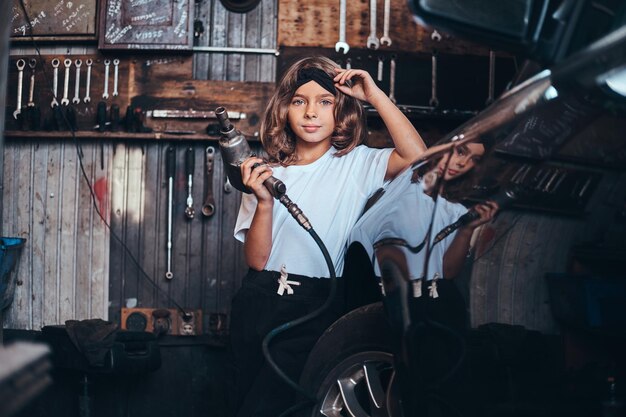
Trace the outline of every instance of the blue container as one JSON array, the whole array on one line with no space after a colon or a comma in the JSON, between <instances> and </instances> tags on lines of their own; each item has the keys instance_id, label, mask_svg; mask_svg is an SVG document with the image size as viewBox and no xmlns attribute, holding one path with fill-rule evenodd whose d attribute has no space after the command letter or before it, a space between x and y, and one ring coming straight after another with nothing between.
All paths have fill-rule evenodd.
<instances>
[{"instance_id":1,"label":"blue container","mask_svg":"<svg viewBox=\"0 0 626 417\"><path fill-rule=\"evenodd\" d=\"M16 278L12 271L15 265L18 263L22 248L26 240L22 238L6 237L0 237L0 310L2 310L10 305L13 299L16 282Z\"/></svg>"}]
</instances>

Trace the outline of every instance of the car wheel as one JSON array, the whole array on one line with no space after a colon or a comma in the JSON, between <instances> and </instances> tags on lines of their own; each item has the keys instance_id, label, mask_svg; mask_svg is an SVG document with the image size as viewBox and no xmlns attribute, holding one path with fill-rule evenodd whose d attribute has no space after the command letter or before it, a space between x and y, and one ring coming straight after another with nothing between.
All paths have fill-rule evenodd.
<instances>
[{"instance_id":1,"label":"car wheel","mask_svg":"<svg viewBox=\"0 0 626 417\"><path fill-rule=\"evenodd\" d=\"M375 303L354 310L336 321L320 338L309 356L301 378L301 384L306 390L315 394L318 402L300 416L350 417L352 416L391 417L398 414L398 397L394 382L393 356L389 342L391 338L390 330L381 303Z\"/></svg>"}]
</instances>

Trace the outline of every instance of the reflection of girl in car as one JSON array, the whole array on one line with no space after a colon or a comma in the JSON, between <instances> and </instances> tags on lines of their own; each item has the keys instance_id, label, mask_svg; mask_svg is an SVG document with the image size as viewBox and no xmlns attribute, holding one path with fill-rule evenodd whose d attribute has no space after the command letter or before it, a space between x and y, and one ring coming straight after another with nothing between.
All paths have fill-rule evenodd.
<instances>
[{"instance_id":1,"label":"reflection of girl in car","mask_svg":"<svg viewBox=\"0 0 626 417\"><path fill-rule=\"evenodd\" d=\"M447 403L463 404L464 381L463 372L449 372L453 369L458 371L463 349L460 342L467 328L467 316L463 297L452 279L460 273L468 252L472 235L476 228L492 219L498 210L497 204L489 201L471 207L479 216L434 244L435 234L467 213L467 208L459 202L473 181L473 175L487 148L484 143L462 143L440 158L405 171L385 187L381 197L364 214L353 229L350 242L360 243L374 262L376 276L383 276L377 257L392 255L394 262L398 262L410 281L409 286L410 327L416 331L411 350L414 354L411 375L421 375L424 391L438 385L436 395ZM353 263L348 258L346 265L351 290L358 280L364 287L363 276L357 277L351 272ZM398 298L386 294L385 303L397 302ZM424 405L429 401L428 394L423 394Z\"/></svg>"}]
</instances>

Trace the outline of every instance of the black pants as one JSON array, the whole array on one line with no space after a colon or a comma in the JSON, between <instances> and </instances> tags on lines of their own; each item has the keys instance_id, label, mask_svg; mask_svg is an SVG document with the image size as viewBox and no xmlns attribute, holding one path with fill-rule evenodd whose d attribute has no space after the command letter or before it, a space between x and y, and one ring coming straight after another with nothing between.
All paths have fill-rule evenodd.
<instances>
[{"instance_id":1,"label":"black pants","mask_svg":"<svg viewBox=\"0 0 626 417\"><path fill-rule=\"evenodd\" d=\"M290 274L288 280L301 282L301 286L292 286L294 294L277 295L279 272L250 270L244 278L242 286L233 299L231 317L231 342L236 371L234 401L238 417L276 417L297 402L297 393L276 375L263 356L261 347L263 338L273 329L285 323L303 316L319 308L328 298L330 287L330 279L311 278ZM271 341L269 348L272 358L285 373L294 381L298 381L308 355L319 337L333 322L343 314L341 279L338 283L338 294L330 309L326 310L321 316L282 332Z\"/></svg>"}]
</instances>

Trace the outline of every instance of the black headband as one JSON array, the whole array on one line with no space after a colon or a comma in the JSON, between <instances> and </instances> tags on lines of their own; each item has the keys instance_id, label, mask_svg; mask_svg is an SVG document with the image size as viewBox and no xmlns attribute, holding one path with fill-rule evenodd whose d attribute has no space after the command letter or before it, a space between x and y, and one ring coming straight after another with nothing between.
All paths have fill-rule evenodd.
<instances>
[{"instance_id":1,"label":"black headband","mask_svg":"<svg viewBox=\"0 0 626 417\"><path fill-rule=\"evenodd\" d=\"M323 88L334 95L336 95L336 90L333 79L323 70L318 68L312 67L308 67L300 70L298 72L296 83L296 89L310 81L314 81L318 84Z\"/></svg>"}]
</instances>

